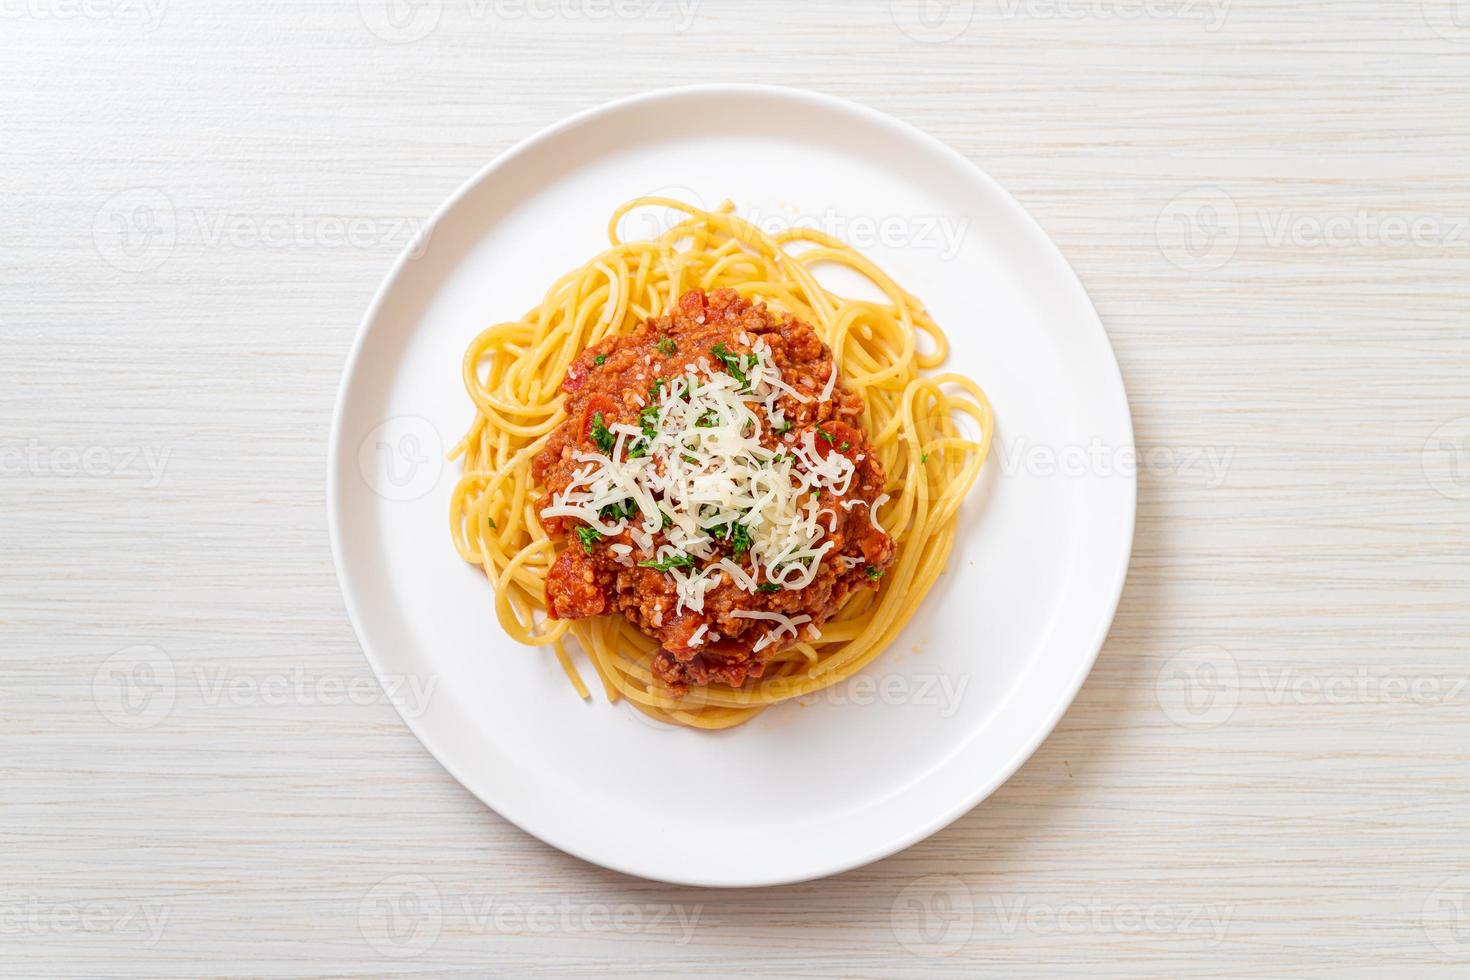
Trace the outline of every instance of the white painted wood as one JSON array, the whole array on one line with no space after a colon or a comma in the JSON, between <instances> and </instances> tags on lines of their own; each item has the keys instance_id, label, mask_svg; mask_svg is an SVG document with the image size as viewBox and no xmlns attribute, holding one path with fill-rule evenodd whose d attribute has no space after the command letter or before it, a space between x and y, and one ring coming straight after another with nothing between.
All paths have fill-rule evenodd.
<instances>
[{"instance_id":1,"label":"white painted wood","mask_svg":"<svg viewBox=\"0 0 1470 980\"><path fill-rule=\"evenodd\" d=\"M537 2L424 0L390 21L383 5L7 0L1 4L0 457L0 973L39 975L553 975L716 972L782 975L1463 975L1470 960L1470 379L1470 11L1458 2L1027 0L922 4L730 2ZM899 856L833 880L749 893L704 892L624 879L553 851L489 813L437 766L378 695L344 616L328 555L322 492L326 434L337 378L358 318L408 231L469 175L511 143L572 111L640 89L704 80L789 82L861 100L929 129L984 166L1035 214L1079 270L1109 328L1130 390L1144 466L1135 563L1113 633L1092 676L1056 732L1004 788L955 825Z\"/></svg>"}]
</instances>

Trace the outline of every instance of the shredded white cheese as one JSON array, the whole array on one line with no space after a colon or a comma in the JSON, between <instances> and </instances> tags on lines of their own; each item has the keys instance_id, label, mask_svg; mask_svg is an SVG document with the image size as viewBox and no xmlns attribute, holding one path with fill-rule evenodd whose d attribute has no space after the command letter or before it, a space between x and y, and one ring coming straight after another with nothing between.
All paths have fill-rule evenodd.
<instances>
[{"instance_id":1,"label":"shredded white cheese","mask_svg":"<svg viewBox=\"0 0 1470 980\"><path fill-rule=\"evenodd\" d=\"M730 352L745 384L725 365L704 357L651 390L649 404L636 424L620 423L608 427L614 442L609 452L577 451L572 457L580 466L573 479L541 512L543 516L578 519L609 538L627 532L635 548L617 544L611 553L624 565L637 560L663 562L677 589L677 611L703 611L705 594L727 575L744 592L756 593L762 579L793 590L812 583L833 542L821 540L836 529L837 514L819 506L818 495L848 493L857 469L842 452L820 452L810 430L774 449L761 444L761 420L751 406L762 405L773 427L786 423L776 401L784 394L803 402L811 402L784 382L767 343L742 337L751 353ZM760 640L758 651L810 618L736 612L737 617L778 620L779 626ZM716 553L716 541L737 543L736 559L725 558L702 574L693 568ZM830 399L837 378L833 365L821 399ZM655 553L654 535L663 530L664 542Z\"/></svg>"}]
</instances>

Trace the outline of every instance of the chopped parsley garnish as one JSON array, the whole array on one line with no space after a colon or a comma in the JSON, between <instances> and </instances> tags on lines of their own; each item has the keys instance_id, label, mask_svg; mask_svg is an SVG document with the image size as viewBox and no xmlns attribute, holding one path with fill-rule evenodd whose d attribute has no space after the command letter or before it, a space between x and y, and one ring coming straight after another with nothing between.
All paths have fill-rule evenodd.
<instances>
[{"instance_id":1,"label":"chopped parsley garnish","mask_svg":"<svg viewBox=\"0 0 1470 980\"><path fill-rule=\"evenodd\" d=\"M749 388L749 379L742 367L740 356L729 352L723 342L711 348L711 353L722 362L728 373L735 377L743 388Z\"/></svg>"},{"instance_id":2,"label":"chopped parsley garnish","mask_svg":"<svg viewBox=\"0 0 1470 980\"><path fill-rule=\"evenodd\" d=\"M871 565L865 568L865 573L868 578L873 581L879 580L884 574L883 570Z\"/></svg>"},{"instance_id":3,"label":"chopped parsley garnish","mask_svg":"<svg viewBox=\"0 0 1470 980\"><path fill-rule=\"evenodd\" d=\"M846 441L841 444L840 449L845 452L851 448L851 443Z\"/></svg>"},{"instance_id":4,"label":"chopped parsley garnish","mask_svg":"<svg viewBox=\"0 0 1470 980\"><path fill-rule=\"evenodd\" d=\"M605 519L612 521L618 521L626 518L631 519L640 512L636 501L629 499L619 503L610 504L602 508L599 513Z\"/></svg>"},{"instance_id":5,"label":"chopped parsley garnish","mask_svg":"<svg viewBox=\"0 0 1470 980\"><path fill-rule=\"evenodd\" d=\"M674 520L665 512L661 510L660 513L662 523L662 527L666 529L674 525Z\"/></svg>"},{"instance_id":6,"label":"chopped parsley garnish","mask_svg":"<svg viewBox=\"0 0 1470 980\"><path fill-rule=\"evenodd\" d=\"M819 426L817 426L816 431L818 435L824 439L830 444L835 444L834 437Z\"/></svg>"},{"instance_id":7,"label":"chopped parsley garnish","mask_svg":"<svg viewBox=\"0 0 1470 980\"><path fill-rule=\"evenodd\" d=\"M713 526L706 529L716 538L731 543L735 556L739 558L749 551L753 543L749 529L746 525L738 521L734 521L730 523Z\"/></svg>"},{"instance_id":8,"label":"chopped parsley garnish","mask_svg":"<svg viewBox=\"0 0 1470 980\"><path fill-rule=\"evenodd\" d=\"M657 403L661 398L661 393L663 386L667 383L666 379L658 378L650 385L649 398L650 402Z\"/></svg>"},{"instance_id":9,"label":"chopped parsley garnish","mask_svg":"<svg viewBox=\"0 0 1470 980\"><path fill-rule=\"evenodd\" d=\"M928 452L921 454L921 464L926 464L929 457Z\"/></svg>"},{"instance_id":10,"label":"chopped parsley garnish","mask_svg":"<svg viewBox=\"0 0 1470 980\"><path fill-rule=\"evenodd\" d=\"M765 582L758 585L758 592L768 594L783 591L784 587L776 583L770 582Z\"/></svg>"},{"instance_id":11,"label":"chopped parsley garnish","mask_svg":"<svg viewBox=\"0 0 1470 980\"><path fill-rule=\"evenodd\" d=\"M597 355L593 362L595 366L601 366L605 363L607 359L607 355Z\"/></svg>"},{"instance_id":12,"label":"chopped parsley garnish","mask_svg":"<svg viewBox=\"0 0 1470 980\"><path fill-rule=\"evenodd\" d=\"M486 521L489 528L494 529L498 529L496 523L493 518L487 516Z\"/></svg>"},{"instance_id":13,"label":"chopped parsley garnish","mask_svg":"<svg viewBox=\"0 0 1470 980\"><path fill-rule=\"evenodd\" d=\"M590 434L596 446L604 453L611 452L616 441L614 436L606 426L601 412L596 412L593 417L593 426Z\"/></svg>"},{"instance_id":14,"label":"chopped parsley garnish","mask_svg":"<svg viewBox=\"0 0 1470 980\"><path fill-rule=\"evenodd\" d=\"M675 553L660 561L647 561L638 563L639 567L648 568L664 573L676 568L686 569L694 567L694 560L687 555Z\"/></svg>"},{"instance_id":15,"label":"chopped parsley garnish","mask_svg":"<svg viewBox=\"0 0 1470 980\"><path fill-rule=\"evenodd\" d=\"M785 420L780 426L774 428L773 431L777 434L784 434L790 432L795 425L789 420Z\"/></svg>"},{"instance_id":16,"label":"chopped parsley garnish","mask_svg":"<svg viewBox=\"0 0 1470 980\"><path fill-rule=\"evenodd\" d=\"M589 555L594 554L594 545L604 536L596 528L589 526L578 527L576 532L585 552Z\"/></svg>"},{"instance_id":17,"label":"chopped parsley garnish","mask_svg":"<svg viewBox=\"0 0 1470 980\"><path fill-rule=\"evenodd\" d=\"M646 457L649 453L649 447L647 443L640 440L631 447L626 454L626 459L634 459Z\"/></svg>"},{"instance_id":18,"label":"chopped parsley garnish","mask_svg":"<svg viewBox=\"0 0 1470 980\"><path fill-rule=\"evenodd\" d=\"M696 427L705 428L712 428L716 426L719 420L718 413L713 410L709 410L696 421Z\"/></svg>"},{"instance_id":19,"label":"chopped parsley garnish","mask_svg":"<svg viewBox=\"0 0 1470 980\"><path fill-rule=\"evenodd\" d=\"M674 355L677 351L677 345L670 337L664 337L658 341L656 346L659 353L666 357Z\"/></svg>"}]
</instances>

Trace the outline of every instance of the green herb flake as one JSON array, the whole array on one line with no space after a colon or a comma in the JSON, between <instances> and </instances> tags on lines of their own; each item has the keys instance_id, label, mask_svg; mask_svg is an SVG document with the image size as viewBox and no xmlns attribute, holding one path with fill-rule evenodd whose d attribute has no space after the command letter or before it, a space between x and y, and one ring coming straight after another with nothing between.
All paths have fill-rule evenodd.
<instances>
[{"instance_id":1,"label":"green herb flake","mask_svg":"<svg viewBox=\"0 0 1470 980\"><path fill-rule=\"evenodd\" d=\"M834 437L819 426L817 426L816 431L818 435L822 438L830 445L835 445L835 441Z\"/></svg>"},{"instance_id":2,"label":"green herb flake","mask_svg":"<svg viewBox=\"0 0 1470 980\"><path fill-rule=\"evenodd\" d=\"M865 573L868 578L873 581L878 581L884 574L883 570L871 565L865 568Z\"/></svg>"},{"instance_id":3,"label":"green herb flake","mask_svg":"<svg viewBox=\"0 0 1470 980\"><path fill-rule=\"evenodd\" d=\"M607 355L597 355L593 362L595 366L601 366L605 363L607 359Z\"/></svg>"},{"instance_id":4,"label":"green herb flake","mask_svg":"<svg viewBox=\"0 0 1470 980\"><path fill-rule=\"evenodd\" d=\"M740 356L729 352L723 342L710 349L711 354L721 361L728 373L735 377L743 388L749 388L749 379L740 364Z\"/></svg>"},{"instance_id":5,"label":"green herb flake","mask_svg":"<svg viewBox=\"0 0 1470 980\"><path fill-rule=\"evenodd\" d=\"M486 521L487 524L490 529L498 529L496 523L493 518L487 516Z\"/></svg>"},{"instance_id":6,"label":"green herb flake","mask_svg":"<svg viewBox=\"0 0 1470 980\"><path fill-rule=\"evenodd\" d=\"M639 567L649 568L665 574L675 568L686 569L694 567L694 560L687 555L675 553L660 561L647 561L638 563Z\"/></svg>"},{"instance_id":7,"label":"green herb flake","mask_svg":"<svg viewBox=\"0 0 1470 980\"><path fill-rule=\"evenodd\" d=\"M594 545L604 536L596 528L589 526L583 526L575 530L585 552L591 556L594 552Z\"/></svg>"},{"instance_id":8,"label":"green herb flake","mask_svg":"<svg viewBox=\"0 0 1470 980\"><path fill-rule=\"evenodd\" d=\"M598 449L605 453L611 452L616 441L614 436L604 423L604 418L602 412L596 412L593 417L593 427L591 431L592 438Z\"/></svg>"},{"instance_id":9,"label":"green herb flake","mask_svg":"<svg viewBox=\"0 0 1470 980\"><path fill-rule=\"evenodd\" d=\"M929 457L929 453L923 453L920 458L921 464L926 464Z\"/></svg>"},{"instance_id":10,"label":"green herb flake","mask_svg":"<svg viewBox=\"0 0 1470 980\"><path fill-rule=\"evenodd\" d=\"M758 592L767 594L779 592L784 590L784 586L770 582L763 582L758 587Z\"/></svg>"},{"instance_id":11,"label":"green herb flake","mask_svg":"<svg viewBox=\"0 0 1470 980\"><path fill-rule=\"evenodd\" d=\"M636 501L629 499L618 503L610 504L600 509L600 516L609 521L616 521L632 518L640 512Z\"/></svg>"},{"instance_id":12,"label":"green herb flake","mask_svg":"<svg viewBox=\"0 0 1470 980\"><path fill-rule=\"evenodd\" d=\"M659 353L665 357L669 357L677 353L677 346L674 340L668 337L664 337L658 341L656 346Z\"/></svg>"},{"instance_id":13,"label":"green herb flake","mask_svg":"<svg viewBox=\"0 0 1470 980\"><path fill-rule=\"evenodd\" d=\"M772 430L777 434L785 434L791 431L794 425L790 420L786 420L778 427L776 427Z\"/></svg>"}]
</instances>

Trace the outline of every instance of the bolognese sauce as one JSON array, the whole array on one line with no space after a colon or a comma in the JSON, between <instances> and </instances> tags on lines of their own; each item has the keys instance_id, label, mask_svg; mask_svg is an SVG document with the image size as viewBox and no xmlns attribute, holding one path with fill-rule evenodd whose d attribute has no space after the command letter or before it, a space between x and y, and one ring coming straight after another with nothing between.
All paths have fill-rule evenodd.
<instances>
[{"instance_id":1,"label":"bolognese sauce","mask_svg":"<svg viewBox=\"0 0 1470 980\"><path fill-rule=\"evenodd\" d=\"M538 505L547 535L567 545L548 573L545 589L548 614L561 620L620 613L660 644L652 672L677 696L693 685L740 684L762 675L771 657L801 639L816 639L823 623L858 589L876 589L894 557L894 542L876 521L886 477L860 425L863 401L841 387L832 355L809 324L744 299L731 289L685 292L669 315L651 319L630 334L604 339L577 356L563 379L567 417L534 460L533 475L546 490Z\"/></svg>"}]
</instances>

